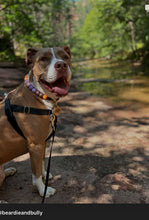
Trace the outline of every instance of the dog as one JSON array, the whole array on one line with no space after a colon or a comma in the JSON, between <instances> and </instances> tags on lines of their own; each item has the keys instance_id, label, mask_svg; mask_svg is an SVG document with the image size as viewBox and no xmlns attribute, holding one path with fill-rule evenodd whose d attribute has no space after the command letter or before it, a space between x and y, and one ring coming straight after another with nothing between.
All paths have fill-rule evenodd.
<instances>
[{"instance_id":1,"label":"dog","mask_svg":"<svg viewBox=\"0 0 149 220\"><path fill-rule=\"evenodd\" d=\"M46 172L44 166L45 152L47 139L52 132L52 127L49 112L53 115L58 115L61 109L56 105L59 98L67 95L70 87L69 82L72 75L72 69L70 48L67 46L64 47L42 48L43 49L30 48L27 50L26 63L31 69L26 77L24 82L14 90L10 92L4 100L0 102L0 185L2 184L6 176L13 175L16 171L16 169L12 167L5 170L4 171L3 164L19 156L29 152L32 172L32 184L38 189L40 196L43 196L45 185L42 179L46 177ZM6 103L9 99L9 105L20 109L23 105L23 110L18 111L14 109L13 114L13 120L15 120L15 127L10 120L9 115L6 114ZM51 187L47 187L46 198L54 194L57 191ZM36 110L34 115L29 112L32 110ZM51 173L48 178L52 178ZM45 112L49 114L41 114Z\"/></svg>"}]
</instances>

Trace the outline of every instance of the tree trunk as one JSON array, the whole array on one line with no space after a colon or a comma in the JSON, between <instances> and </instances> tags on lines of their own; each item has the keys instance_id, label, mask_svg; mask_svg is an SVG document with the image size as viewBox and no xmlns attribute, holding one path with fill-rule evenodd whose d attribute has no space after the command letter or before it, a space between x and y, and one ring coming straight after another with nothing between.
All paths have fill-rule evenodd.
<instances>
[{"instance_id":1,"label":"tree trunk","mask_svg":"<svg viewBox=\"0 0 149 220\"><path fill-rule=\"evenodd\" d=\"M136 57L137 54L136 53L137 48L135 40L134 27L133 22L131 21L129 21L130 32L131 40L131 47L135 57Z\"/></svg>"}]
</instances>

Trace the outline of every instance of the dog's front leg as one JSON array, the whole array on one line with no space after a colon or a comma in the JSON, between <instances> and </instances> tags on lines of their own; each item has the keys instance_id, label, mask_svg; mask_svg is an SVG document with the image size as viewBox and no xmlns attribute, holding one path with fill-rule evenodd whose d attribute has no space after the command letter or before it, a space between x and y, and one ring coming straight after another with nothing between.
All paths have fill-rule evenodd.
<instances>
[{"instance_id":1,"label":"dog's front leg","mask_svg":"<svg viewBox=\"0 0 149 220\"><path fill-rule=\"evenodd\" d=\"M44 179L46 179L47 173L47 171L45 169L45 156L46 146L46 142L45 145L45 149L43 157L42 166L42 175ZM53 178L53 177L51 173L49 173L49 180Z\"/></svg>"},{"instance_id":2,"label":"dog's front leg","mask_svg":"<svg viewBox=\"0 0 149 220\"><path fill-rule=\"evenodd\" d=\"M43 183L42 176L42 167L43 159L45 151L45 144L33 144L33 143L29 145L29 150L31 163L32 171L32 180L33 186L36 186L39 192L40 196L43 196L45 187L45 184ZM48 197L54 194L57 191L54 188L50 187L48 187L47 190L46 197Z\"/></svg>"}]
</instances>

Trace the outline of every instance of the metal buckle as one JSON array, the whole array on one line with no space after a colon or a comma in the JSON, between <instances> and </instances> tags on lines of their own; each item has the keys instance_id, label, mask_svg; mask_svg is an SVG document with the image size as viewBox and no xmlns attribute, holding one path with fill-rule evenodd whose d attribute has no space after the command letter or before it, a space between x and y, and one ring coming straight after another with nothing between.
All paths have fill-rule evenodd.
<instances>
[{"instance_id":1,"label":"metal buckle","mask_svg":"<svg viewBox=\"0 0 149 220\"><path fill-rule=\"evenodd\" d=\"M24 106L24 113L29 114L30 112L30 107L26 106Z\"/></svg>"},{"instance_id":2,"label":"metal buckle","mask_svg":"<svg viewBox=\"0 0 149 220\"><path fill-rule=\"evenodd\" d=\"M53 115L53 111L51 110L49 110L49 116Z\"/></svg>"}]
</instances>

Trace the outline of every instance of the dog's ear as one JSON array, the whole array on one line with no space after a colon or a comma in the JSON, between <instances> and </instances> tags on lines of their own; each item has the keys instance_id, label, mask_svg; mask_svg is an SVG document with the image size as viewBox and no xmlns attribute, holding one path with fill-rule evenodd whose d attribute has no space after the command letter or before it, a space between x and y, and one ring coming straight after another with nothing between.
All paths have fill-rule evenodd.
<instances>
[{"instance_id":1,"label":"dog's ear","mask_svg":"<svg viewBox=\"0 0 149 220\"><path fill-rule=\"evenodd\" d=\"M68 52L67 53L70 57L71 59L71 54L69 46L65 46L64 48L63 46L64 51Z\"/></svg>"},{"instance_id":2,"label":"dog's ear","mask_svg":"<svg viewBox=\"0 0 149 220\"><path fill-rule=\"evenodd\" d=\"M28 66L32 66L33 64L33 60L34 56L38 51L38 49L34 48L29 48L27 51L26 59L26 63Z\"/></svg>"}]
</instances>

